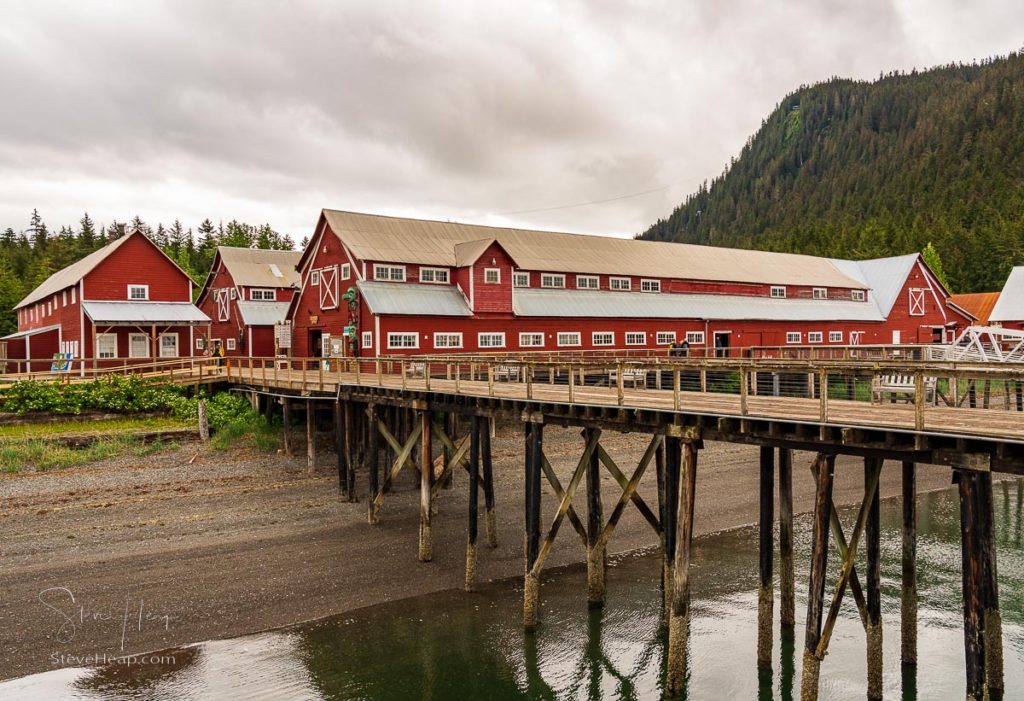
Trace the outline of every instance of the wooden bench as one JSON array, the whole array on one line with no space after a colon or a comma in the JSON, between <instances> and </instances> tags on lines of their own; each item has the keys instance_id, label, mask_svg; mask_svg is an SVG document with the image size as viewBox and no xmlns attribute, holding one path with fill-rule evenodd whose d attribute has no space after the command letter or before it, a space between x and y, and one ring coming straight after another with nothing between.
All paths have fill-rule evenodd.
<instances>
[{"instance_id":1,"label":"wooden bench","mask_svg":"<svg viewBox=\"0 0 1024 701\"><path fill-rule=\"evenodd\" d=\"M637 368L624 368L622 372L622 377L623 385L630 384L635 388L642 385L645 389L647 385L648 370ZM610 386L617 385L618 369L610 369L608 377Z\"/></svg>"},{"instance_id":2,"label":"wooden bench","mask_svg":"<svg viewBox=\"0 0 1024 701\"><path fill-rule=\"evenodd\" d=\"M916 393L915 379L913 375L892 374L888 375L875 376L872 380L872 403L881 403L887 396L891 398L900 395L904 395L908 401L913 401ZM936 377L924 377L924 401L935 404L936 396Z\"/></svg>"},{"instance_id":3,"label":"wooden bench","mask_svg":"<svg viewBox=\"0 0 1024 701\"><path fill-rule=\"evenodd\" d=\"M495 381L515 382L520 382L520 367L507 365L499 365L494 367L493 372L493 377Z\"/></svg>"}]
</instances>

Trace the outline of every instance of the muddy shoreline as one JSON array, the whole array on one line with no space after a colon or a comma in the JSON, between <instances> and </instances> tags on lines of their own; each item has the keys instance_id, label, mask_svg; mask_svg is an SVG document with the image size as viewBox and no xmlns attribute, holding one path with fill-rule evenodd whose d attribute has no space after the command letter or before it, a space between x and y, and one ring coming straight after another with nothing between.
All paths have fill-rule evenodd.
<instances>
[{"instance_id":1,"label":"muddy shoreline","mask_svg":"<svg viewBox=\"0 0 1024 701\"><path fill-rule=\"evenodd\" d=\"M463 587L467 477L457 474L454 490L441 490L434 526L434 562L417 562L418 492L411 474L399 475L395 490L386 497L378 527L366 524L365 475L359 475L360 503L349 503L340 498L328 436L324 436L317 474L307 475L302 444L296 457L209 450L194 443L146 458L129 458L58 472L0 476L0 527L3 531L0 614L0 680L66 666L93 656L117 657L272 629L407 597ZM709 443L700 456L695 533L701 535L757 521L757 447ZM522 434L501 430L493 443L499 547L480 546L478 580L502 580L522 574ZM545 451L564 483L583 448L578 431L551 427L545 434ZM657 545L655 534L635 509L629 508L615 532L608 551L618 553ZM863 462L845 457L837 460L835 496L837 504L853 504L863 490ZM604 446L622 468L631 470L647 445L643 435L605 434ZM794 509L798 514L814 507L809 453L796 453L794 461ZM547 569L582 562L585 554L571 528L563 527L547 562ZM949 468L920 467L919 492L949 485ZM883 497L900 494L900 471L897 463L886 463L881 486ZM603 498L607 515L620 493L608 474L603 475ZM656 510L654 473L645 476L638 493ZM543 503L545 530L558 503L545 483Z\"/></svg>"}]
</instances>

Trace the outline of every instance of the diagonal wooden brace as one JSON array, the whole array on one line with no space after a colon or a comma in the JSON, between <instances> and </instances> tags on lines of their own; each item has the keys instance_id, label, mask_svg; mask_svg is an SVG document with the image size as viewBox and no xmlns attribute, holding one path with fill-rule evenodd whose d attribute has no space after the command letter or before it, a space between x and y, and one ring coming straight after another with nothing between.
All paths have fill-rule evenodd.
<instances>
[{"instance_id":1,"label":"diagonal wooden brace","mask_svg":"<svg viewBox=\"0 0 1024 701\"><path fill-rule=\"evenodd\" d=\"M654 435L651 440L633 475L625 486L622 495L613 510L607 523L601 533L595 547L604 549L628 503L636 496L636 489L646 469L654 457L663 438L661 435ZM602 449L600 455L607 456ZM660 534L660 530L656 527L656 531ZM607 460L611 462L610 455ZM603 461L607 466L608 462Z\"/></svg>"},{"instance_id":2,"label":"diagonal wooden brace","mask_svg":"<svg viewBox=\"0 0 1024 701\"><path fill-rule=\"evenodd\" d=\"M388 430L383 421L378 420L378 431L393 448L399 454L387 474L379 492L374 500L374 506L379 509L383 501L385 493L392 480L406 465L414 471L419 472L410 459L411 453L418 441L422 428L418 421L414 427L405 445L401 445Z\"/></svg>"},{"instance_id":3,"label":"diagonal wooden brace","mask_svg":"<svg viewBox=\"0 0 1024 701\"><path fill-rule=\"evenodd\" d=\"M657 535L661 536L662 530L659 520L654 514L640 495L634 491L629 498L651 526ZM603 446L599 446L599 458L609 472L620 486L621 489L625 490L629 482L615 462L608 453L604 450ZM661 439L660 435L655 437Z\"/></svg>"},{"instance_id":4,"label":"diagonal wooden brace","mask_svg":"<svg viewBox=\"0 0 1024 701\"><path fill-rule=\"evenodd\" d=\"M543 456L542 463L542 471L554 491L556 496L560 501L564 498L565 492L546 456ZM587 536L586 529L581 519L572 504L570 503L567 510L567 517L579 536L585 548L587 545Z\"/></svg>"},{"instance_id":5,"label":"diagonal wooden brace","mask_svg":"<svg viewBox=\"0 0 1024 701\"><path fill-rule=\"evenodd\" d=\"M435 481L432 487L432 494L436 495L442 485L447 474L452 471L462 462L469 469L468 461L466 457L470 446L468 436L464 436L456 445L445 432L441 424L434 422L433 427L433 433L448 450L451 454L450 461L438 472L437 468L444 460L443 453L436 458L434 462Z\"/></svg>"}]
</instances>

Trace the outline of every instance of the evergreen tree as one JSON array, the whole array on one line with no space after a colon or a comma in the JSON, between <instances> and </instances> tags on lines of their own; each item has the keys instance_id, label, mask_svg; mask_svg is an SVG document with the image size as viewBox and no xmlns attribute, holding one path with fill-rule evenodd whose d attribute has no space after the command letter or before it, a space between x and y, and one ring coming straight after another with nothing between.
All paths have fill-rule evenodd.
<instances>
[{"instance_id":1,"label":"evergreen tree","mask_svg":"<svg viewBox=\"0 0 1024 701\"><path fill-rule=\"evenodd\" d=\"M34 209L30 218L30 225L29 229L33 232L32 239L34 246L39 249L45 249L48 243L49 234L48 230L37 209Z\"/></svg>"},{"instance_id":2,"label":"evergreen tree","mask_svg":"<svg viewBox=\"0 0 1024 701\"><path fill-rule=\"evenodd\" d=\"M86 255L94 249L96 240L96 233L94 224L86 211L80 221L79 235L80 250Z\"/></svg>"},{"instance_id":3,"label":"evergreen tree","mask_svg":"<svg viewBox=\"0 0 1024 701\"><path fill-rule=\"evenodd\" d=\"M17 331L17 316L13 308L24 296L18 277L4 259L0 258L0 337Z\"/></svg>"},{"instance_id":4,"label":"evergreen tree","mask_svg":"<svg viewBox=\"0 0 1024 701\"><path fill-rule=\"evenodd\" d=\"M953 291L950 286L940 256L930 241L922 251L922 256L925 262L942 284L951 292Z\"/></svg>"}]
</instances>

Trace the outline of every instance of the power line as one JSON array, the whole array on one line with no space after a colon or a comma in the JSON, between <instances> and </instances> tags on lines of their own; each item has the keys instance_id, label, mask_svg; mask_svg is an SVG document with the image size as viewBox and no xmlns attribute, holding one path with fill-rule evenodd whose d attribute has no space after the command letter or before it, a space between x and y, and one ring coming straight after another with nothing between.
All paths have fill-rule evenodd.
<instances>
[{"instance_id":1,"label":"power line","mask_svg":"<svg viewBox=\"0 0 1024 701\"><path fill-rule=\"evenodd\" d=\"M542 208L494 213L489 216L503 216L547 212L573 208L605 203L627 199L649 194L665 191L671 187L670 185L660 187L643 191L609 198L578 203Z\"/></svg>"}]
</instances>

